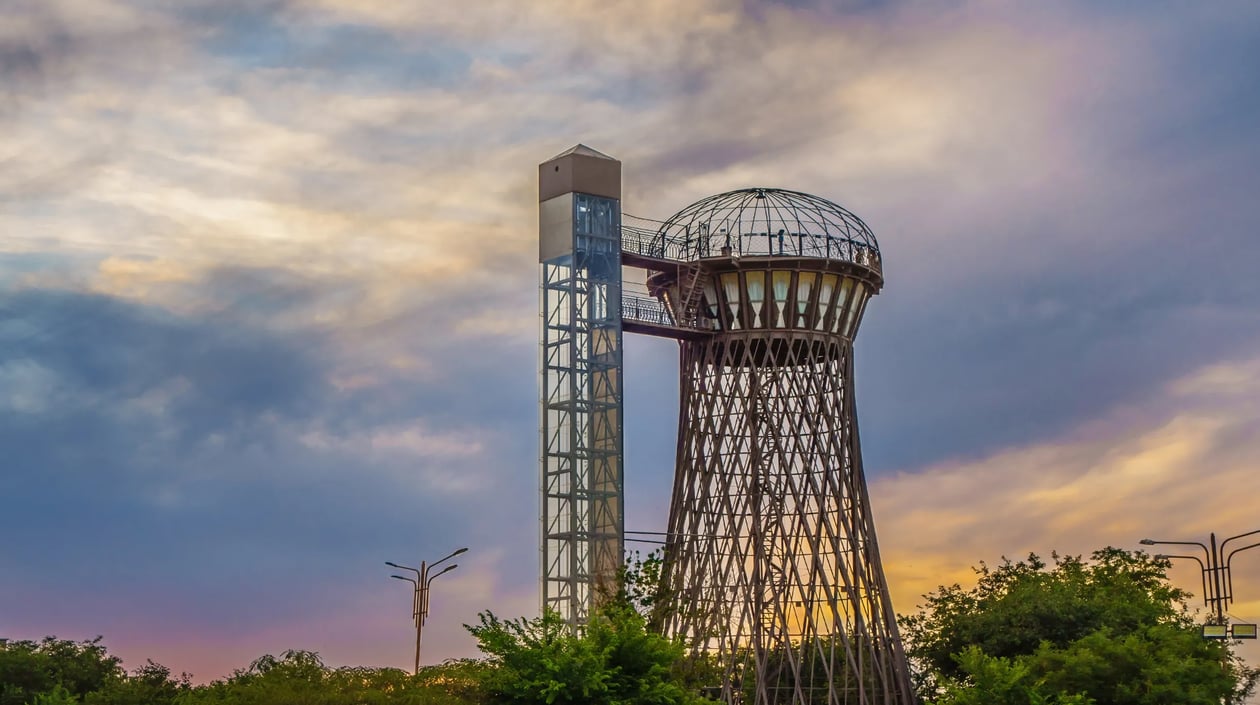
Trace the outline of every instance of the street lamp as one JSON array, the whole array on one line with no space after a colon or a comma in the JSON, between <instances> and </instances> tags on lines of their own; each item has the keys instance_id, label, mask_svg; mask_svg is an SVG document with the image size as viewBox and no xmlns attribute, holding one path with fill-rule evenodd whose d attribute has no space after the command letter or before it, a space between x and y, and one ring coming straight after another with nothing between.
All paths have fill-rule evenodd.
<instances>
[{"instance_id":1,"label":"street lamp","mask_svg":"<svg viewBox=\"0 0 1260 705\"><path fill-rule=\"evenodd\" d=\"M1179 545L1196 546L1204 551L1206 562L1195 556L1158 554L1154 558L1179 558L1192 559L1199 563L1201 568L1206 606L1214 608L1217 624L1226 624L1225 610L1233 600L1231 564L1235 554L1260 545L1259 542L1240 547L1225 554L1225 548L1231 541L1260 533L1259 529L1226 538L1218 544L1214 533L1210 534L1209 546L1200 542L1176 541L1163 541L1146 538L1141 540L1140 544L1149 546L1158 545Z\"/></svg>"},{"instance_id":2,"label":"street lamp","mask_svg":"<svg viewBox=\"0 0 1260 705\"><path fill-rule=\"evenodd\" d=\"M428 570L452 558L468 551L468 547L463 547L432 563L422 561L419 568L399 564L389 561L384 562L388 566L414 572L417 577L413 578L397 575L393 575L389 577L407 581L413 585L413 618L416 628L416 640L414 666L414 671L418 675L420 664L420 650L423 627L428 615L429 589L432 581L439 576L457 568L459 564L452 564L430 577Z\"/></svg>"}]
</instances>

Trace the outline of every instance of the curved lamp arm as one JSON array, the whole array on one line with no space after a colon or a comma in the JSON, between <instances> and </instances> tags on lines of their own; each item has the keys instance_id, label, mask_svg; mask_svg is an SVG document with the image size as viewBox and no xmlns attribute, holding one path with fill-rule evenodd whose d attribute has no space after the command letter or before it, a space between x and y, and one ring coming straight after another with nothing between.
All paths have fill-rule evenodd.
<instances>
[{"instance_id":1,"label":"curved lamp arm","mask_svg":"<svg viewBox=\"0 0 1260 705\"><path fill-rule=\"evenodd\" d=\"M417 579L418 581L420 578L422 573L421 569L395 563L386 560L385 565L396 568L410 571L416 573Z\"/></svg>"},{"instance_id":2,"label":"curved lamp arm","mask_svg":"<svg viewBox=\"0 0 1260 705\"><path fill-rule=\"evenodd\" d=\"M396 579L407 581L413 585L413 619L418 619L419 615L419 601L418 597L419 591L419 583L412 578L398 575L392 575L389 577Z\"/></svg>"},{"instance_id":3,"label":"curved lamp arm","mask_svg":"<svg viewBox=\"0 0 1260 705\"><path fill-rule=\"evenodd\" d=\"M1154 559L1172 559L1176 558L1189 559L1196 561L1201 566L1201 578L1203 590L1203 598L1206 606L1210 606L1207 588L1207 575L1208 569L1201 558L1191 555L1181 555L1155 554Z\"/></svg>"},{"instance_id":4,"label":"curved lamp arm","mask_svg":"<svg viewBox=\"0 0 1260 705\"><path fill-rule=\"evenodd\" d=\"M428 567L431 568L456 556L463 554L469 550L467 547L463 547L456 550L444 557L432 563L428 564Z\"/></svg>"},{"instance_id":5,"label":"curved lamp arm","mask_svg":"<svg viewBox=\"0 0 1260 705\"><path fill-rule=\"evenodd\" d=\"M1140 544L1149 546L1158 545L1187 545L1196 546L1203 550L1205 555L1208 559L1209 564L1211 561L1211 553L1206 545L1200 542L1172 541L1162 541L1145 538L1139 541Z\"/></svg>"},{"instance_id":6,"label":"curved lamp arm","mask_svg":"<svg viewBox=\"0 0 1260 705\"><path fill-rule=\"evenodd\" d=\"M1256 542L1233 550L1226 555L1225 566L1229 596L1229 602L1233 601L1232 597L1233 593L1231 564L1234 554L1253 548L1260 546L1260 542ZM1245 536L1250 534L1244 534L1239 536ZM1259 531L1250 533L1260 533ZM1224 543L1221 544L1223 549Z\"/></svg>"},{"instance_id":7,"label":"curved lamp arm","mask_svg":"<svg viewBox=\"0 0 1260 705\"><path fill-rule=\"evenodd\" d=\"M429 577L424 584L423 595L420 608L420 617L421 621L427 619L429 603L429 589L432 582L439 576L457 568L459 564L452 564L435 574Z\"/></svg>"},{"instance_id":8,"label":"curved lamp arm","mask_svg":"<svg viewBox=\"0 0 1260 705\"><path fill-rule=\"evenodd\" d=\"M427 588L437 577L457 568L459 564L452 564L435 574L431 576L426 580L425 587Z\"/></svg>"},{"instance_id":9,"label":"curved lamp arm","mask_svg":"<svg viewBox=\"0 0 1260 705\"><path fill-rule=\"evenodd\" d=\"M1225 539L1220 543L1220 549L1223 555L1226 544L1233 540L1253 535L1260 534L1260 529L1233 536ZM1244 550L1250 546L1234 550L1234 552ZM1255 546L1257 544L1251 544L1251 546Z\"/></svg>"}]
</instances>

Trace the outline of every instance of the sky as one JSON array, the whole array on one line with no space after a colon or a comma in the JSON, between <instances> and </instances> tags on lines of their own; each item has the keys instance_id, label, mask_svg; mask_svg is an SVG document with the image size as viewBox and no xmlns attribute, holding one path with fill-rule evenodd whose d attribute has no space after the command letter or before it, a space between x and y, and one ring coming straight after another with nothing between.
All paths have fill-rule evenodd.
<instances>
[{"instance_id":1,"label":"sky","mask_svg":"<svg viewBox=\"0 0 1260 705\"><path fill-rule=\"evenodd\" d=\"M909 614L936 585L971 581L978 562L1137 545L1141 538L1201 541L1260 529L1260 238L1259 5L1253 2L606 0L0 0L0 536L0 637L96 637L134 669L150 658L204 683L283 649L313 649L330 665L410 666L412 643L408 589L383 562L416 564L468 546L456 569L435 582L423 661L476 655L463 627L485 609L507 617L538 612L537 164L580 142L623 161L625 212L659 220L710 194L753 186L788 188L827 197L861 216L879 237L887 286L869 305L856 346L857 402L876 525L896 610ZM626 336L626 528L660 531L668 509L677 401L676 344ZM1260 550L1235 557L1236 619L1260 621ZM1176 564L1173 581L1198 594L1197 566Z\"/></svg>"}]
</instances>

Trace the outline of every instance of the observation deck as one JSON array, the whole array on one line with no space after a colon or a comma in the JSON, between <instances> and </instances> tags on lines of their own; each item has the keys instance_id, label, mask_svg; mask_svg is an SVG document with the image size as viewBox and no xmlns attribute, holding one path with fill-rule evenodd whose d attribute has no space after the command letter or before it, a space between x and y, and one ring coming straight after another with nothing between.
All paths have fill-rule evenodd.
<instances>
[{"instance_id":1,"label":"observation deck","mask_svg":"<svg viewBox=\"0 0 1260 705\"><path fill-rule=\"evenodd\" d=\"M690 266L687 257L690 243L660 236L657 230L621 225L621 262L623 266L633 267L656 273L667 273L676 277ZM678 321L666 303L657 297L623 293L621 305L623 329L629 332L678 339L703 339L714 332L705 328L699 320Z\"/></svg>"},{"instance_id":2,"label":"observation deck","mask_svg":"<svg viewBox=\"0 0 1260 705\"><path fill-rule=\"evenodd\" d=\"M658 230L622 224L620 229L621 265L646 270L648 295L622 293L621 310L624 331L683 340L702 340L723 332L758 330L807 330L853 338L865 297L862 292L875 293L882 285L882 268L878 248L857 238L823 234L786 233L784 229L736 232L729 238L724 232L715 252L713 237L693 237L688 228L679 233L667 222ZM756 242L757 247L731 247L732 241L742 243ZM749 296L759 297L757 307L749 306Z\"/></svg>"}]
</instances>

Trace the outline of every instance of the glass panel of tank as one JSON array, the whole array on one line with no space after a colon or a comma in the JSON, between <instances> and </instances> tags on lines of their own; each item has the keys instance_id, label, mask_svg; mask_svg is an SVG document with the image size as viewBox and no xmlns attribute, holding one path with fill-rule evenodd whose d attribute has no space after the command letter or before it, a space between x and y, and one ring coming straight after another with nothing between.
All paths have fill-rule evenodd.
<instances>
[{"instance_id":1,"label":"glass panel of tank","mask_svg":"<svg viewBox=\"0 0 1260 705\"><path fill-rule=\"evenodd\" d=\"M774 271L771 275L775 309L774 322L775 327L788 327L787 318L787 302L790 289L792 272L788 271Z\"/></svg>"},{"instance_id":2,"label":"glass panel of tank","mask_svg":"<svg viewBox=\"0 0 1260 705\"><path fill-rule=\"evenodd\" d=\"M848 334L850 337L854 337L864 314L864 310L871 297L865 296L860 298L856 316L855 316Z\"/></svg>"},{"instance_id":3,"label":"glass panel of tank","mask_svg":"<svg viewBox=\"0 0 1260 705\"><path fill-rule=\"evenodd\" d=\"M797 318L795 326L799 328L807 328L810 324L808 318L811 296L817 274L810 272L801 272L798 276L796 299Z\"/></svg>"},{"instance_id":4,"label":"glass panel of tank","mask_svg":"<svg viewBox=\"0 0 1260 705\"><path fill-rule=\"evenodd\" d=\"M852 298L852 302L849 306L843 329L846 336L851 336L853 331L852 326L856 319L856 315L863 302L864 283L856 282L854 289L854 294Z\"/></svg>"},{"instance_id":5,"label":"glass panel of tank","mask_svg":"<svg viewBox=\"0 0 1260 705\"><path fill-rule=\"evenodd\" d=\"M705 319L714 326L718 328L717 320L719 317L719 304L716 287L712 279L706 276L701 294L704 296L703 304L705 315Z\"/></svg>"},{"instance_id":6,"label":"glass panel of tank","mask_svg":"<svg viewBox=\"0 0 1260 705\"><path fill-rule=\"evenodd\" d=\"M733 272L721 274L721 280L723 291L729 310L730 316L729 329L736 330L741 328L740 321L740 304L741 298L738 273Z\"/></svg>"},{"instance_id":7,"label":"glass panel of tank","mask_svg":"<svg viewBox=\"0 0 1260 705\"><path fill-rule=\"evenodd\" d=\"M823 330L828 320L831 309L833 296L838 279L837 275L833 274L822 274L818 299L818 311L815 326L815 330Z\"/></svg>"},{"instance_id":8,"label":"glass panel of tank","mask_svg":"<svg viewBox=\"0 0 1260 705\"><path fill-rule=\"evenodd\" d=\"M748 299L751 311L751 327L758 328L762 326L762 311L765 298L765 271L746 272L745 276L748 294Z\"/></svg>"},{"instance_id":9,"label":"glass panel of tank","mask_svg":"<svg viewBox=\"0 0 1260 705\"><path fill-rule=\"evenodd\" d=\"M841 282L841 286L836 301L834 311L834 318L829 327L830 331L834 333L838 333L842 331L842 324L847 316L849 303L852 299L852 295L854 280L845 277Z\"/></svg>"}]
</instances>

